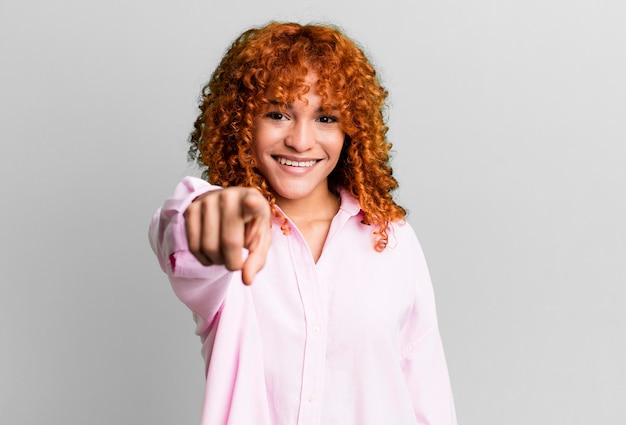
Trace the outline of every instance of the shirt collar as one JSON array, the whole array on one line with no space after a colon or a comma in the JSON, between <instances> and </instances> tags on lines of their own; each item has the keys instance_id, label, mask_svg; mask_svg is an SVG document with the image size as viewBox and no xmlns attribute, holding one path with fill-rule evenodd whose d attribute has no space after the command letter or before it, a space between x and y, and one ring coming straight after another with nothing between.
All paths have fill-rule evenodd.
<instances>
[{"instance_id":1,"label":"shirt collar","mask_svg":"<svg viewBox=\"0 0 626 425\"><path fill-rule=\"evenodd\" d=\"M360 213L361 209L358 200L345 189L343 188L339 188L339 193L341 200L340 209L351 216L355 216Z\"/></svg>"}]
</instances>

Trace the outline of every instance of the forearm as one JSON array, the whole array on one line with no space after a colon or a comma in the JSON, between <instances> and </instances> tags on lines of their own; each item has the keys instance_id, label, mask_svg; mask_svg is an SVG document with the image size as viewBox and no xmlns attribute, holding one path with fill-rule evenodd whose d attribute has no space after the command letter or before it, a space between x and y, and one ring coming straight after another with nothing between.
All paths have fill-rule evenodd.
<instances>
[{"instance_id":1,"label":"forearm","mask_svg":"<svg viewBox=\"0 0 626 425\"><path fill-rule=\"evenodd\" d=\"M192 310L198 326L196 332L202 336L206 332L223 301L229 278L229 273L223 266L204 266L190 253L186 235L184 213L190 204L199 196L211 190L220 189L202 180L191 177L185 177L177 186L172 195L155 214L150 225L149 235L152 248L156 255L163 271L167 274L177 296Z\"/></svg>"}]
</instances>

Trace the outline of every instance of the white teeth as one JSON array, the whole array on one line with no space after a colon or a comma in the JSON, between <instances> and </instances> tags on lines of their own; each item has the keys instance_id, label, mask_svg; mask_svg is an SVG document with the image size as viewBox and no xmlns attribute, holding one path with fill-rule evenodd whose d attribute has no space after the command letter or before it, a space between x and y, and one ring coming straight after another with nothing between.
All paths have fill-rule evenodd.
<instances>
[{"instance_id":1,"label":"white teeth","mask_svg":"<svg viewBox=\"0 0 626 425\"><path fill-rule=\"evenodd\" d=\"M300 167L309 167L313 166L316 162L315 160L298 162L299 161L293 161L285 158L279 157L278 156L277 160L280 164L289 166Z\"/></svg>"}]
</instances>

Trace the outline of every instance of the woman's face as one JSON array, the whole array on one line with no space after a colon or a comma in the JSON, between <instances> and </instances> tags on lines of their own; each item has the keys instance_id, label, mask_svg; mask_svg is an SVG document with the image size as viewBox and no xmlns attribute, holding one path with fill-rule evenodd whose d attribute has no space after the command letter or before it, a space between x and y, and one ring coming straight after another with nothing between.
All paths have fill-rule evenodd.
<instances>
[{"instance_id":1,"label":"woman's face","mask_svg":"<svg viewBox=\"0 0 626 425\"><path fill-rule=\"evenodd\" d=\"M310 72L305 80L312 87L304 97L307 102L297 99L292 103L283 105L274 100L254 121L254 145L253 150L258 168L274 191L279 205L284 201L314 201L329 194L328 177L338 163L345 136L338 111L322 112L322 99L317 90L317 76Z\"/></svg>"}]
</instances>

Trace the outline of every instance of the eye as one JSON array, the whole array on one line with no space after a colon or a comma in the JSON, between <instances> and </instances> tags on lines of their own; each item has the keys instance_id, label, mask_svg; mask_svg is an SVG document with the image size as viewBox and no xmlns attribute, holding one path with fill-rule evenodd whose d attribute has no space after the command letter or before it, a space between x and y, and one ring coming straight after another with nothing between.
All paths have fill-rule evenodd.
<instances>
[{"instance_id":1,"label":"eye","mask_svg":"<svg viewBox=\"0 0 626 425\"><path fill-rule=\"evenodd\" d=\"M282 113L274 111L270 112L268 112L265 116L268 118L275 120L285 120L286 118Z\"/></svg>"},{"instance_id":2,"label":"eye","mask_svg":"<svg viewBox=\"0 0 626 425\"><path fill-rule=\"evenodd\" d=\"M326 116L326 115L318 118L318 121L322 123L335 123L339 121L339 119L333 116Z\"/></svg>"}]
</instances>

